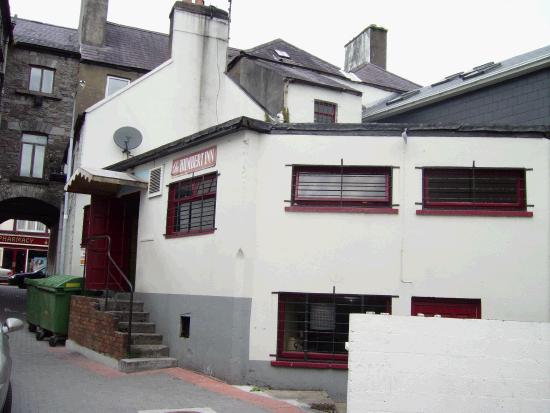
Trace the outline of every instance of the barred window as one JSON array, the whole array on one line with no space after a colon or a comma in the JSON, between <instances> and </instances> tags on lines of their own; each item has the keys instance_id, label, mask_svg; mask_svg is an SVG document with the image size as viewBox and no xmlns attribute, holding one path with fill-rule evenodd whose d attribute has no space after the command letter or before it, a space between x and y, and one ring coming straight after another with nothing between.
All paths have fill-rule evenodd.
<instances>
[{"instance_id":1,"label":"barred window","mask_svg":"<svg viewBox=\"0 0 550 413\"><path fill-rule=\"evenodd\" d=\"M174 183L169 186L169 196L167 218L167 229L166 234L175 236L180 235L186 235L211 232L215 227L215 216L217 181L217 173L215 173Z\"/></svg>"},{"instance_id":2,"label":"barred window","mask_svg":"<svg viewBox=\"0 0 550 413\"><path fill-rule=\"evenodd\" d=\"M344 345L348 341L349 325L349 314L370 312L377 313L391 313L391 296L379 296L343 294L279 293L277 348L277 360L332 361L347 362L347 352Z\"/></svg>"},{"instance_id":3,"label":"barred window","mask_svg":"<svg viewBox=\"0 0 550 413\"><path fill-rule=\"evenodd\" d=\"M391 206L391 168L336 166L293 166L292 205L318 206L331 206L370 207Z\"/></svg>"},{"instance_id":4,"label":"barred window","mask_svg":"<svg viewBox=\"0 0 550 413\"><path fill-rule=\"evenodd\" d=\"M423 207L429 209L489 209L526 211L525 169L471 168L423 168Z\"/></svg>"},{"instance_id":5,"label":"barred window","mask_svg":"<svg viewBox=\"0 0 550 413\"><path fill-rule=\"evenodd\" d=\"M314 123L336 123L337 104L318 100L314 100Z\"/></svg>"}]
</instances>

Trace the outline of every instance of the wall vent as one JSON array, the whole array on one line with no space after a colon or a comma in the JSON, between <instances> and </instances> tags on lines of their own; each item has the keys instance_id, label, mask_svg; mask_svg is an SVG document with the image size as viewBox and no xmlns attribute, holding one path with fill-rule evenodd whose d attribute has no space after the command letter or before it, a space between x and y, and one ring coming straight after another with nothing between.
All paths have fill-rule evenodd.
<instances>
[{"instance_id":1,"label":"wall vent","mask_svg":"<svg viewBox=\"0 0 550 413\"><path fill-rule=\"evenodd\" d=\"M148 197L151 198L162 194L162 175L163 169L161 165L160 167L154 168L149 171L149 176Z\"/></svg>"}]
</instances>

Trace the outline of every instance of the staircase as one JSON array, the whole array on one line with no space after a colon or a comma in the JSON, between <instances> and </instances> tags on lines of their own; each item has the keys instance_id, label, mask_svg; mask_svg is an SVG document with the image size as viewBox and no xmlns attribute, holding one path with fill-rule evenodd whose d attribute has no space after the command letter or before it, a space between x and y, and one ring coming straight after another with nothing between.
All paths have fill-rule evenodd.
<instances>
[{"instance_id":1,"label":"staircase","mask_svg":"<svg viewBox=\"0 0 550 413\"><path fill-rule=\"evenodd\" d=\"M163 344L163 336L156 333L156 327L155 323L149 321L149 313L144 311L144 303L133 301L131 344L130 349L132 357L119 360L119 370L126 373L149 370L168 368L177 366L177 359L169 357L169 347ZM128 293L118 293L112 298L108 300L106 308L102 303L102 310L116 318L118 321L118 331L122 333L127 334L129 326L129 313L130 303Z\"/></svg>"}]
</instances>

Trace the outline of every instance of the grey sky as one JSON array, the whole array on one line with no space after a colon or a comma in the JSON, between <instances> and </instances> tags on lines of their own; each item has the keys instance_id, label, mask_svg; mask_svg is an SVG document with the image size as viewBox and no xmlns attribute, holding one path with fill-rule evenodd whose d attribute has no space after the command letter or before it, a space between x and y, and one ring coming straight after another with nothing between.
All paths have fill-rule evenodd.
<instances>
[{"instance_id":1,"label":"grey sky","mask_svg":"<svg viewBox=\"0 0 550 413\"><path fill-rule=\"evenodd\" d=\"M497 61L550 44L550 0L468 0L456 1L432 0L350 0L346 1L330 0L234 0L230 43L232 47L247 48L278 38L282 38L334 64L343 65L344 45L371 22L388 28L388 70L421 84L428 84L444 76L490 61ZM175 0L110 0L109 21L167 33L169 28L168 15ZM24 18L70 27L77 27L81 0L10 0L12 13ZM228 0L205 0L208 3L227 10Z\"/></svg>"}]
</instances>

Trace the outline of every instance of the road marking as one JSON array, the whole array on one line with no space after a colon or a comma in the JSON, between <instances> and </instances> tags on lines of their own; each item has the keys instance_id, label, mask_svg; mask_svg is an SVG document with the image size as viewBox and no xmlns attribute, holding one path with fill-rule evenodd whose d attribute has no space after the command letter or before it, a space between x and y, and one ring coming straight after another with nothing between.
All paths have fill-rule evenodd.
<instances>
[{"instance_id":1,"label":"road marking","mask_svg":"<svg viewBox=\"0 0 550 413\"><path fill-rule=\"evenodd\" d=\"M216 413L215 411L209 408L185 408L181 409L156 410L144 410L137 412L140 413Z\"/></svg>"}]
</instances>

